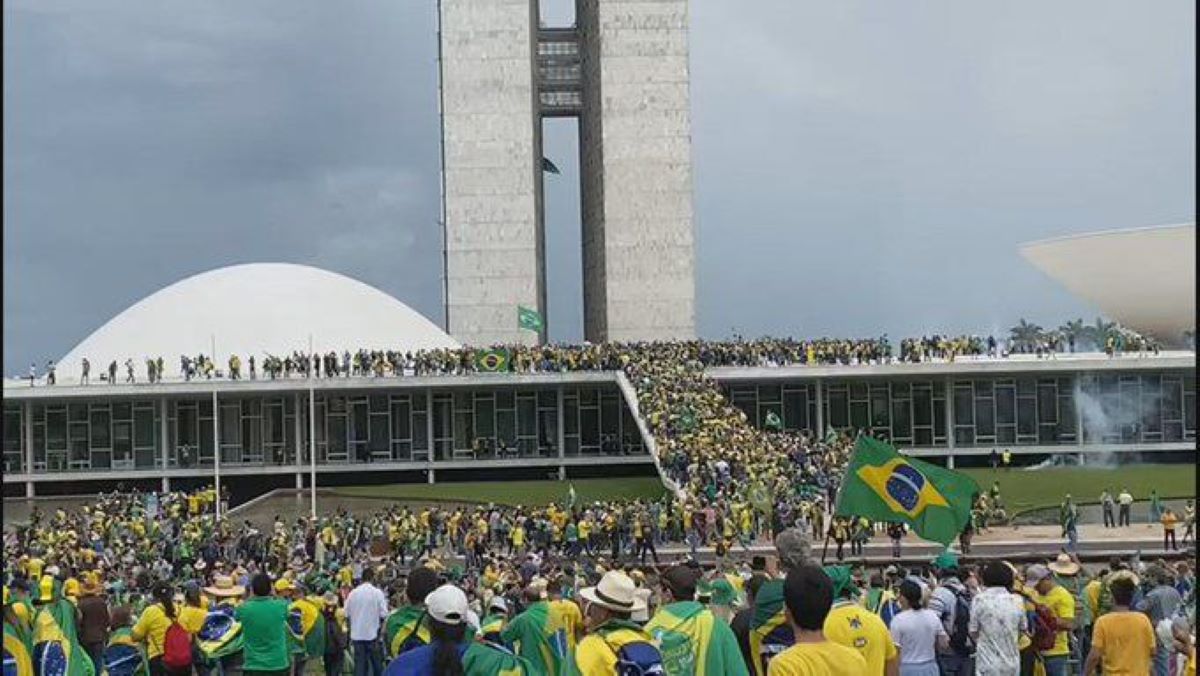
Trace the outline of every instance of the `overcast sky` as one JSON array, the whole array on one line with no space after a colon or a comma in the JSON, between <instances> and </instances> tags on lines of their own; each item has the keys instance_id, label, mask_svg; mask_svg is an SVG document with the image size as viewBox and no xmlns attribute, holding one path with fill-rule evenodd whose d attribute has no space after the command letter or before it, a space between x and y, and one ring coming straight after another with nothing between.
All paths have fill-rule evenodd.
<instances>
[{"instance_id":1,"label":"overcast sky","mask_svg":"<svg viewBox=\"0 0 1200 676\"><path fill-rule=\"evenodd\" d=\"M759 0L694 0L690 9L699 332L706 337L772 334L857 336L1003 330L1023 315L1044 325L1096 313L1023 261L1016 249L1021 242L1077 232L1195 220L1195 7L1191 0L1120 1L917 2ZM187 275L239 262L281 261L318 265L378 286L442 323L435 1L335 3L320 1L7 0L4 8L4 370L14 375L58 357L129 304ZM548 180L552 338L580 337L577 174L573 125L559 122L547 128L547 153L564 171Z\"/></svg>"}]
</instances>

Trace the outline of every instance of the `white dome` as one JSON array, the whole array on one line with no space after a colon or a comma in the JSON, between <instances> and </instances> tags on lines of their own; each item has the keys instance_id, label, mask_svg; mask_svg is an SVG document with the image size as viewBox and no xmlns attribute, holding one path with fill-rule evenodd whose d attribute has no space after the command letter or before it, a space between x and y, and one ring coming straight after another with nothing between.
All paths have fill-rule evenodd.
<instances>
[{"instance_id":1,"label":"white dome","mask_svg":"<svg viewBox=\"0 0 1200 676\"><path fill-rule=\"evenodd\" d=\"M79 374L83 357L90 360L93 380L115 359L123 376L125 359L132 358L141 379L146 358L162 356L167 377L178 376L180 356L211 355L215 339L216 363L222 370L231 354L260 361L266 355L284 356L296 351L307 352L311 334L314 349L320 353L378 349L406 351L458 347L458 343L425 317L384 292L345 276L309 266L277 263L258 263L225 267L189 277L164 288L134 304L87 337L58 362L60 378Z\"/></svg>"}]
</instances>

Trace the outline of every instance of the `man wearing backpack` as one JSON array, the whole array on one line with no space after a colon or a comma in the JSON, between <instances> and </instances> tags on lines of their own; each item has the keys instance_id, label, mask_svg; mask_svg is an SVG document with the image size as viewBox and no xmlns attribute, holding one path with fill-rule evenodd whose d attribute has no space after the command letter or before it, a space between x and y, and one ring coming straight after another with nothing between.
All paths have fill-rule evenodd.
<instances>
[{"instance_id":1,"label":"man wearing backpack","mask_svg":"<svg viewBox=\"0 0 1200 676\"><path fill-rule=\"evenodd\" d=\"M637 597L635 582L620 570L606 572L596 586L581 589L579 594L584 603L586 623L589 631L567 660L566 673L573 676L659 676L665 674L662 663L662 655L648 634L631 621L631 613L645 608L645 603Z\"/></svg>"},{"instance_id":2,"label":"man wearing backpack","mask_svg":"<svg viewBox=\"0 0 1200 676\"><path fill-rule=\"evenodd\" d=\"M1025 585L1032 590L1030 597L1037 607L1037 615L1041 617L1046 616L1040 605L1054 614L1055 642L1051 648L1039 650L1044 665L1046 676L1066 676L1070 654L1069 633L1075 628L1075 601L1069 592L1055 582L1050 571L1045 565L1037 564L1028 567L1025 574ZM1039 637L1035 627L1035 644Z\"/></svg>"},{"instance_id":3,"label":"man wearing backpack","mask_svg":"<svg viewBox=\"0 0 1200 676\"><path fill-rule=\"evenodd\" d=\"M937 614L950 640L948 649L936 657L943 676L969 675L973 673L972 656L974 649L969 630L971 595L959 578L958 557L953 553L947 550L934 559L932 566L938 578L938 584L931 593L928 608Z\"/></svg>"},{"instance_id":4,"label":"man wearing backpack","mask_svg":"<svg viewBox=\"0 0 1200 676\"><path fill-rule=\"evenodd\" d=\"M676 565L664 572L661 577L663 604L645 627L658 644L662 653L664 670L668 676L748 676L748 672L739 652L736 639L728 624L716 617L713 612L694 600L700 575L700 569L685 565Z\"/></svg>"}]
</instances>

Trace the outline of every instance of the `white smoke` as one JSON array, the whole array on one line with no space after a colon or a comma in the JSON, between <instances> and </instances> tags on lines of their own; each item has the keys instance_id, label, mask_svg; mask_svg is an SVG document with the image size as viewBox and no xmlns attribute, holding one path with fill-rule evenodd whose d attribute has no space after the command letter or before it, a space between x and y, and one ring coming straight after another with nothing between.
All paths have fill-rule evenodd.
<instances>
[{"instance_id":1,"label":"white smoke","mask_svg":"<svg viewBox=\"0 0 1200 676\"><path fill-rule=\"evenodd\" d=\"M1074 389L1074 401L1081 418L1082 427L1076 434L1084 434L1088 445L1100 443L1107 435L1120 437L1124 428L1131 425L1140 428L1143 415L1147 409L1152 410L1156 416L1160 410L1161 390L1147 394L1139 388L1139 397L1133 411L1120 406L1115 410L1106 410L1099 395L1083 390L1077 383ZM1054 454L1042 462L1025 469L1034 470L1050 467L1081 466L1099 469L1112 469L1118 466L1117 453L1111 452L1078 454L1069 452Z\"/></svg>"}]
</instances>

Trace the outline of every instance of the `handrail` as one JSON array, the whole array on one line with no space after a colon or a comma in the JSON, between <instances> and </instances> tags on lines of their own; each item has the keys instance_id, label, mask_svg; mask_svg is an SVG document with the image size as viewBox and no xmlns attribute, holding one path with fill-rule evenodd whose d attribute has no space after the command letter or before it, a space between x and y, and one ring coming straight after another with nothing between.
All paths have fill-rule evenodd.
<instances>
[{"instance_id":1,"label":"handrail","mask_svg":"<svg viewBox=\"0 0 1200 676\"><path fill-rule=\"evenodd\" d=\"M677 499L682 500L686 497L681 487L672 479L668 477L662 468L656 442L640 413L636 392L634 388L623 371L616 371L616 381L642 437L644 443L663 484Z\"/></svg>"}]
</instances>

